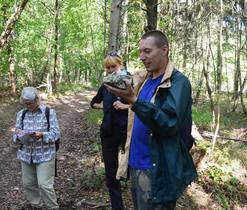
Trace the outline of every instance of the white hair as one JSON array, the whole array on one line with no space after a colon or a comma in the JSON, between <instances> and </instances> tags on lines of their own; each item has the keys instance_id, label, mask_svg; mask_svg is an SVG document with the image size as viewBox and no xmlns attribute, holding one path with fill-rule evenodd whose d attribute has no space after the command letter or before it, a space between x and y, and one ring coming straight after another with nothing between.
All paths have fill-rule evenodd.
<instances>
[{"instance_id":1,"label":"white hair","mask_svg":"<svg viewBox=\"0 0 247 210\"><path fill-rule=\"evenodd\" d=\"M39 94L36 88L32 87L24 87L21 94L20 99L20 103L21 101L22 105L24 100L31 101L36 101L38 104L39 105L41 101Z\"/></svg>"}]
</instances>

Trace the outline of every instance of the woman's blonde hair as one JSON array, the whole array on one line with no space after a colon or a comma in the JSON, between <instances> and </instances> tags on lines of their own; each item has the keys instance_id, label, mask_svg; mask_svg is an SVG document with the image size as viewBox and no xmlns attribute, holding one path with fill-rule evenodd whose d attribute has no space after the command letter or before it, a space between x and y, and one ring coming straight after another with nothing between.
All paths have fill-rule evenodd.
<instances>
[{"instance_id":1,"label":"woman's blonde hair","mask_svg":"<svg viewBox=\"0 0 247 210\"><path fill-rule=\"evenodd\" d=\"M121 56L120 56L116 53L109 53L104 60L104 67L107 68L105 67L110 66L116 64L120 64L118 65L123 66L123 60Z\"/></svg>"}]
</instances>

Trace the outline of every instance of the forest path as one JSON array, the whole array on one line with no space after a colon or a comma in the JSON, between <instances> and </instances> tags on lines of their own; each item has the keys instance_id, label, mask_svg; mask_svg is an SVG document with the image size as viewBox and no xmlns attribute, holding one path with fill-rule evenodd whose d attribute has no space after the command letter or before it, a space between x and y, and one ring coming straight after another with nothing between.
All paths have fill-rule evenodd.
<instances>
[{"instance_id":1,"label":"forest path","mask_svg":"<svg viewBox=\"0 0 247 210\"><path fill-rule=\"evenodd\" d=\"M94 92L85 90L81 93L76 95L71 95L65 96L60 99L54 99L44 100L43 103L55 109L57 114L62 135L60 149L57 156L58 158L58 178L55 179L55 188L57 193L58 201L62 209L70 210L71 209L91 209L88 207L77 207L76 203L81 200L86 195L92 198L95 196L100 197L103 196L96 192L89 194L80 190L80 176L83 172L83 167L81 167L81 160L98 159L97 154L90 151L90 146L93 142L90 138L92 132L83 119L84 113L89 107L89 102ZM0 162L0 210L13 210L20 209L24 206L25 208L23 191L22 187L20 162L16 158L16 151L18 147L12 144L12 134L15 123L15 115L22 107L18 102L14 102L9 105L9 100L7 103L1 102L0 113L0 147L1 151ZM97 130L93 132L97 134L98 127Z\"/></svg>"},{"instance_id":2,"label":"forest path","mask_svg":"<svg viewBox=\"0 0 247 210\"><path fill-rule=\"evenodd\" d=\"M89 190L82 186L81 182L83 174L89 170L94 170L93 167L100 164L100 154L99 150L95 150L95 144L99 144L99 125L88 125L85 120L85 113L89 108L89 102L95 92L86 90L78 94L65 96L59 99L52 98L44 101L45 104L55 109L57 114L62 135L60 149L58 153L58 176L55 180L55 189L57 193L58 201L62 210L77 210L102 209L109 210L109 200L107 191L104 185L104 180L102 180L103 185L101 189L97 190ZM17 210L23 208L24 196L22 187L20 162L16 158L16 151L18 147L12 144L12 132L14 128L15 120L15 113L23 107L17 102L12 102L4 103L0 100L0 148L1 152L0 161L0 210ZM214 206L209 195L202 190L198 184L193 184L185 194L178 202L177 209L183 210L211 209L207 206ZM123 193L126 210L133 209L130 196L130 191L127 186ZM98 204L105 207L97 207ZM81 205L76 204L81 201ZM89 181L93 181L94 177Z\"/></svg>"}]
</instances>

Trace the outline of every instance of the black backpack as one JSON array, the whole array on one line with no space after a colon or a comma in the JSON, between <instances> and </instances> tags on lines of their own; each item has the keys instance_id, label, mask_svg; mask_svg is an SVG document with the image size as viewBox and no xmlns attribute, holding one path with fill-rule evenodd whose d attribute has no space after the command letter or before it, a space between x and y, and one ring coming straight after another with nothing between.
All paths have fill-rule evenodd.
<instances>
[{"instance_id":1,"label":"black backpack","mask_svg":"<svg viewBox=\"0 0 247 210\"><path fill-rule=\"evenodd\" d=\"M47 127L47 131L51 130L50 129L50 119L49 121L50 117L50 108L48 107L46 107L45 112L45 114L48 126ZM28 110L26 109L24 110L23 110L21 118L21 121L22 131L24 127L23 122L23 121ZM56 153L59 149L60 139L56 139L58 140L56 141L55 142ZM21 150L22 146L22 144L20 148Z\"/></svg>"}]
</instances>

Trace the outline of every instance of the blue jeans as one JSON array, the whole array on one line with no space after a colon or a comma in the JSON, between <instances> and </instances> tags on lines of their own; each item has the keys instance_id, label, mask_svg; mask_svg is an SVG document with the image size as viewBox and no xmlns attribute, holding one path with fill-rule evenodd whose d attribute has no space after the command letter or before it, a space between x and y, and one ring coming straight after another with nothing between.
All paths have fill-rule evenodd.
<instances>
[{"instance_id":1,"label":"blue jeans","mask_svg":"<svg viewBox=\"0 0 247 210\"><path fill-rule=\"evenodd\" d=\"M133 202L135 210L175 210L176 205L176 201L174 201L163 203L153 203L152 201L151 190L151 186L150 171L148 170L141 170L130 168L131 189L132 197Z\"/></svg>"}]
</instances>

